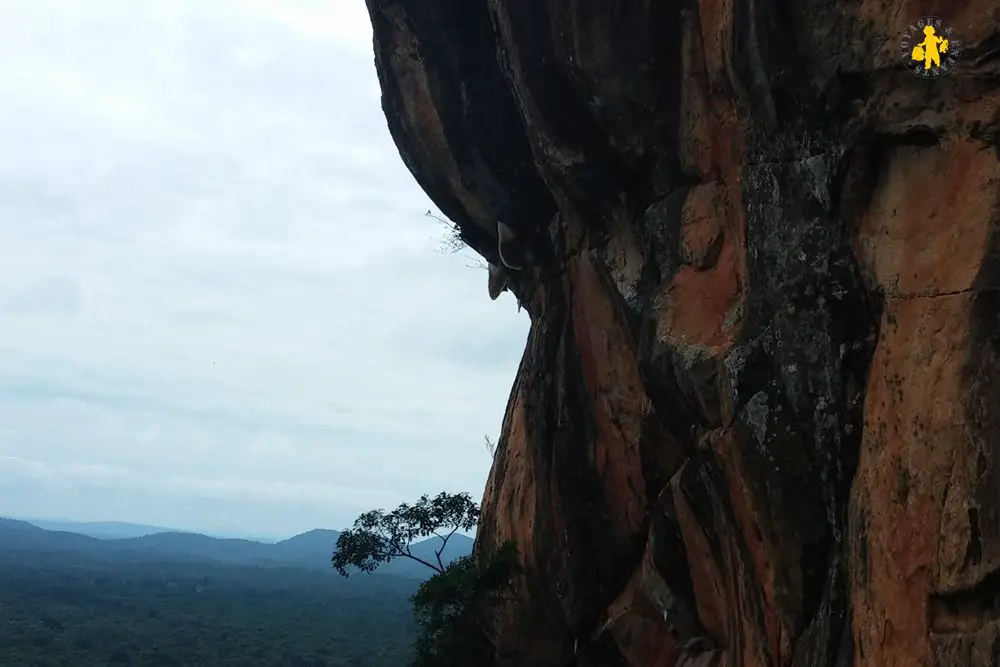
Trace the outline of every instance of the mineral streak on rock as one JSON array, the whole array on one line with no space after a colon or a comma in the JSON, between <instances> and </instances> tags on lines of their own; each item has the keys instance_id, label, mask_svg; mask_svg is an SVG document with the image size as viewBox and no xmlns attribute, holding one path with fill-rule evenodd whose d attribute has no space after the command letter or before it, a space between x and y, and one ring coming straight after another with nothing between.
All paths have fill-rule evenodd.
<instances>
[{"instance_id":1,"label":"mineral streak on rock","mask_svg":"<svg viewBox=\"0 0 1000 667\"><path fill-rule=\"evenodd\" d=\"M751 667L1000 666L1000 8L993 1L780 0L368 0L385 114L403 160L424 189L486 261L500 267L496 220L513 221L531 260L506 283L533 320L485 494L477 550L515 539L526 569L513 600L491 620L504 666ZM902 68L898 38L909 23L925 15L941 15L962 38L962 54L950 75L924 81Z\"/></svg>"}]
</instances>

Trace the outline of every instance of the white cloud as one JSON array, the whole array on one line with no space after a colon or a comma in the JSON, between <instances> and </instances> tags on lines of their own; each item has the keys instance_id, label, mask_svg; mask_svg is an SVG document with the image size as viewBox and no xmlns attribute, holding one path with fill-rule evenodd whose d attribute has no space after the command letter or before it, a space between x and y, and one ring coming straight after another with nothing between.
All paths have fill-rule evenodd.
<instances>
[{"instance_id":1,"label":"white cloud","mask_svg":"<svg viewBox=\"0 0 1000 667\"><path fill-rule=\"evenodd\" d=\"M490 461L481 435L496 434L528 326L509 297L489 302L484 271L469 268L470 256L442 253L442 229L422 215L431 205L400 161L382 117L365 4L351 0L149 0L35 0L0 4L0 419L0 514L159 522L186 528L289 533L317 526L343 527L360 511L443 489L481 492Z\"/></svg>"}]
</instances>

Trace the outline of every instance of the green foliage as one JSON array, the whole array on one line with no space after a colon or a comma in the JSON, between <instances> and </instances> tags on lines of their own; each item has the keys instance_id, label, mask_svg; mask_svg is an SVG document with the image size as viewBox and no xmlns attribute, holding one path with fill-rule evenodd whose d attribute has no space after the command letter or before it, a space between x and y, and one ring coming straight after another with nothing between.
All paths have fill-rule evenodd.
<instances>
[{"instance_id":1,"label":"green foliage","mask_svg":"<svg viewBox=\"0 0 1000 667\"><path fill-rule=\"evenodd\" d=\"M449 494L443 492L432 498L425 494L413 505L403 503L390 512L374 510L362 514L355 522L353 528L340 534L331 562L334 568L343 576L348 576L348 568L354 567L364 572L371 572L394 558L401 557L416 561L439 573L445 570L441 555L449 539L459 530L468 531L476 526L480 513L478 507L467 493ZM414 541L434 535L440 537L443 543L435 552L435 563L412 554L411 547Z\"/></svg>"},{"instance_id":2,"label":"green foliage","mask_svg":"<svg viewBox=\"0 0 1000 667\"><path fill-rule=\"evenodd\" d=\"M408 602L417 585L415 581L389 576L369 576L346 581L328 571L250 567L207 563L87 562L76 554L37 552L0 554L0 664L4 667L106 667L119 664L137 667L399 667L411 660L414 625Z\"/></svg>"},{"instance_id":3,"label":"green foliage","mask_svg":"<svg viewBox=\"0 0 1000 667\"><path fill-rule=\"evenodd\" d=\"M393 511L374 510L361 515L352 528L339 536L331 564L345 578L351 566L368 573L396 557L410 558L430 568L435 574L421 585L412 599L417 628L412 667L482 667L493 662L497 654L489 628L489 620L496 606L511 590L512 577L521 571L514 542L507 542L493 553L464 556L447 565L442 562L441 554L450 538L459 530L471 530L478 522L480 510L467 493L453 494L442 493L432 498L425 494L415 505L403 504ZM432 535L438 535L442 541L434 562L415 557L409 547L414 541Z\"/></svg>"},{"instance_id":4,"label":"green foliage","mask_svg":"<svg viewBox=\"0 0 1000 667\"><path fill-rule=\"evenodd\" d=\"M508 541L495 552L485 556L473 555L457 559L443 571L422 584L412 599L418 627L413 667L478 667L490 664L498 653L487 624L496 605L508 596L511 590L512 577L521 571L514 542Z\"/></svg>"}]
</instances>

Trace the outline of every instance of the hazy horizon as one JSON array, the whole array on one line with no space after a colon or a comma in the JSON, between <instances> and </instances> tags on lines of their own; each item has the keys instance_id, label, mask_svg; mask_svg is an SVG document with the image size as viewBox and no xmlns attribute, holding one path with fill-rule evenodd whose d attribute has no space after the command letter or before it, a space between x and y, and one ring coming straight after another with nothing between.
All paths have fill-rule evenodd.
<instances>
[{"instance_id":1,"label":"hazy horizon","mask_svg":"<svg viewBox=\"0 0 1000 667\"><path fill-rule=\"evenodd\" d=\"M205 533L180 526L164 526L141 522L121 521L114 519L102 519L90 521L80 521L63 516L53 516L49 517L37 516L17 516L0 514L0 518L10 519L34 524L37 522L41 523L90 525L95 524L119 524L158 529L162 531L203 534L213 537L234 537L247 539L264 538L271 540L280 540L289 538L302 533L301 532L287 535L281 535L246 533ZM309 530L324 529L343 531L345 528L335 528L317 527Z\"/></svg>"},{"instance_id":2,"label":"hazy horizon","mask_svg":"<svg viewBox=\"0 0 1000 667\"><path fill-rule=\"evenodd\" d=\"M81 526L97 524L118 524L155 529L161 532L171 532L197 534L223 539L230 538L252 540L266 540L272 542L276 542L289 539L316 530L329 530L340 532L347 530L350 526L337 527L333 526L317 526L306 530L288 534L246 533L242 532L228 533L204 532L190 529L180 526L163 526L139 522L125 522L114 519L81 522L73 519L62 517L39 517L15 516L0 514L0 519L9 519L34 524L38 523L57 524L76 524ZM469 532L459 530L454 534L473 539L475 538L475 530ZM417 542L436 537L432 536L416 539Z\"/></svg>"},{"instance_id":3,"label":"hazy horizon","mask_svg":"<svg viewBox=\"0 0 1000 667\"><path fill-rule=\"evenodd\" d=\"M447 253L442 226L423 214L434 207L409 174L392 142L381 108L367 11L360 0L179 0L126 3L119 0L35 1L0 4L0 129L0 312L0 516L71 516L73 522L120 521L219 534L294 535L320 526L348 527L359 513L442 491L482 494L491 461L482 436L496 439L529 324L509 295L489 301L485 273L469 252Z\"/></svg>"}]
</instances>

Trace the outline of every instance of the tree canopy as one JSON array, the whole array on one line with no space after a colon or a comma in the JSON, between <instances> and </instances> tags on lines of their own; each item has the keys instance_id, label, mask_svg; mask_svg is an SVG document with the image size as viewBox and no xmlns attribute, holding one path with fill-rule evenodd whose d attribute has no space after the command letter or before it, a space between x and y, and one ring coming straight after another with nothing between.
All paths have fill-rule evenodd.
<instances>
[{"instance_id":1,"label":"tree canopy","mask_svg":"<svg viewBox=\"0 0 1000 667\"><path fill-rule=\"evenodd\" d=\"M348 576L350 566L365 572L371 572L395 557L404 557L419 562L438 573L444 573L446 566L441 557L449 540L458 530L471 531L477 524L481 512L468 493L449 494L442 492L432 498L425 493L415 504L402 503L393 511L373 510L363 513L355 522L353 528L340 534L331 562L334 568L343 576ZM435 561L431 562L414 555L410 546L417 540L435 535L441 538L441 545L435 551Z\"/></svg>"},{"instance_id":2,"label":"tree canopy","mask_svg":"<svg viewBox=\"0 0 1000 667\"><path fill-rule=\"evenodd\" d=\"M441 493L433 497L424 494L414 505L403 503L393 511L373 510L362 514L351 529L342 533L331 561L337 572L346 577L351 567L370 573L393 558L404 557L422 563L436 573L423 583L412 598L418 633L414 645L413 667L483 667L493 663L499 652L489 625L489 618L496 605L510 593L512 577L521 571L514 542L506 542L492 553L474 553L445 564L442 554L449 539L459 530L468 531L477 526L480 510L467 493L451 494ZM435 535L442 539L433 562L414 555L410 547L416 540Z\"/></svg>"}]
</instances>

